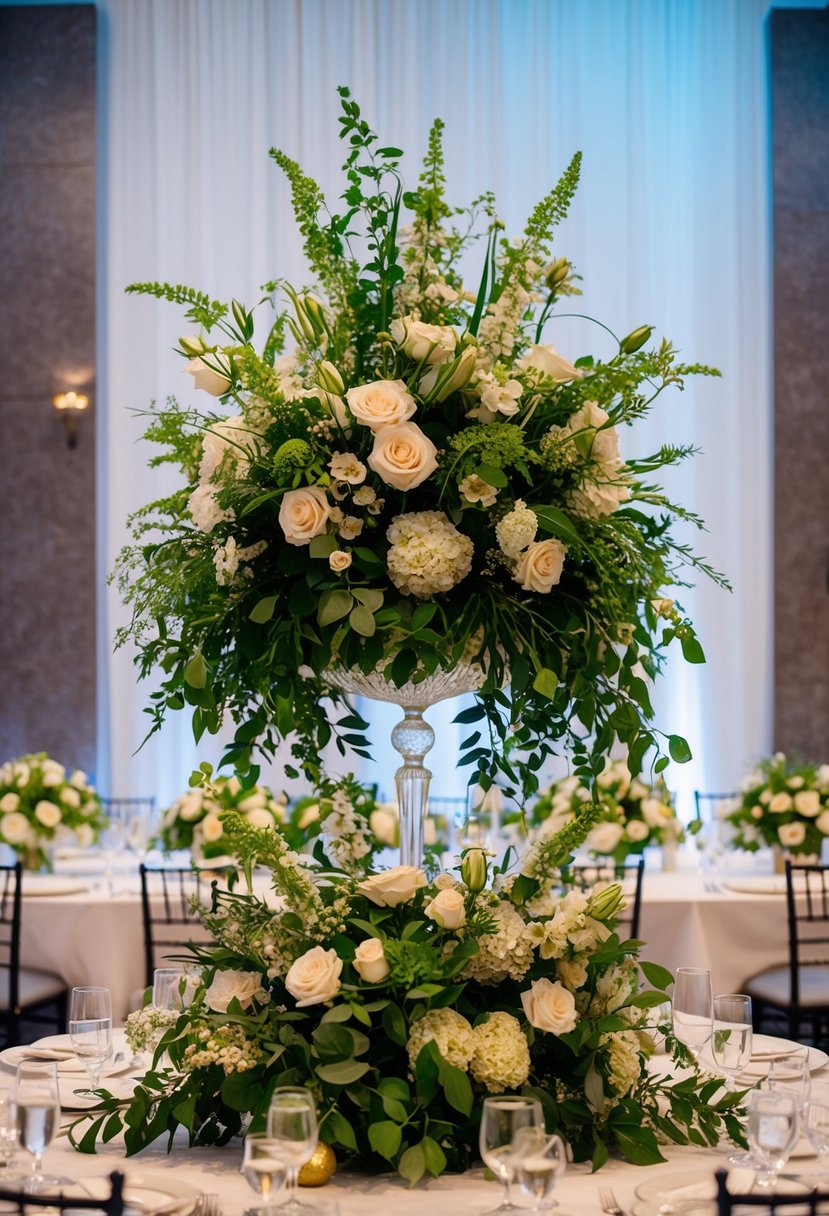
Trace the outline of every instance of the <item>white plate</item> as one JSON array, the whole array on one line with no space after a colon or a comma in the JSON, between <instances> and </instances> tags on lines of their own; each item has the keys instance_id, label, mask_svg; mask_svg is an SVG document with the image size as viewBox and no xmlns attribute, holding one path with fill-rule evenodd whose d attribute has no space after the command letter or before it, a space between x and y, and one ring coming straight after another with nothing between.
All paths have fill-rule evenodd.
<instances>
[{"instance_id":1,"label":"white plate","mask_svg":"<svg viewBox=\"0 0 829 1216\"><path fill-rule=\"evenodd\" d=\"M175 1213L179 1216L184 1216L193 1211L200 1193L197 1188L174 1177L171 1171L155 1173L132 1172L127 1170L123 1196L128 1209L142 1213L151 1213L159 1216L163 1213ZM87 1178L61 1190L67 1196L99 1199L109 1194L109 1178Z\"/></svg>"},{"instance_id":2,"label":"white plate","mask_svg":"<svg viewBox=\"0 0 829 1216\"><path fill-rule=\"evenodd\" d=\"M786 875L759 875L729 878L723 881L723 886L732 891L740 893L768 895L785 895L787 888ZM795 876L795 890L799 892L805 892L808 887L804 876ZM815 883L812 887L816 894L821 888Z\"/></svg>"},{"instance_id":3,"label":"white plate","mask_svg":"<svg viewBox=\"0 0 829 1216\"><path fill-rule=\"evenodd\" d=\"M743 1074L749 1077L765 1077L768 1073L770 1064L773 1059L778 1059L808 1049L808 1065L811 1073L829 1064L829 1054L815 1047L805 1048L797 1042L772 1036L758 1034L753 1036L752 1057Z\"/></svg>"},{"instance_id":4,"label":"white plate","mask_svg":"<svg viewBox=\"0 0 829 1216\"><path fill-rule=\"evenodd\" d=\"M22 885L22 897L61 896L88 891L88 883L59 875L47 874L24 874Z\"/></svg>"},{"instance_id":5,"label":"white plate","mask_svg":"<svg viewBox=\"0 0 829 1216\"><path fill-rule=\"evenodd\" d=\"M0 1050L0 1062L7 1068L14 1070L25 1061L38 1062L37 1050L42 1049L55 1053L55 1061L58 1067L59 1078L78 1079L75 1084L88 1075L72 1051L69 1034L45 1036L32 1044L15 1046ZM133 1053L126 1043L123 1030L114 1030L113 1035L113 1047L115 1056L123 1052L123 1058L116 1063L112 1062L102 1070L102 1078L120 1075L131 1070L133 1063Z\"/></svg>"}]
</instances>

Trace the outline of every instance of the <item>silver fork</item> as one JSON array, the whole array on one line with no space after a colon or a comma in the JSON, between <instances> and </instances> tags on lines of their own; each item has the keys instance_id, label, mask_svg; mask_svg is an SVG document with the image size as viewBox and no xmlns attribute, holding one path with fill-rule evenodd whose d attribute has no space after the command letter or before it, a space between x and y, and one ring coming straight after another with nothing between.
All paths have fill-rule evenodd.
<instances>
[{"instance_id":1,"label":"silver fork","mask_svg":"<svg viewBox=\"0 0 829 1216\"><path fill-rule=\"evenodd\" d=\"M610 1187L599 1187L599 1197L602 1210L610 1216L627 1216L623 1208L619 1205L614 1193Z\"/></svg>"}]
</instances>

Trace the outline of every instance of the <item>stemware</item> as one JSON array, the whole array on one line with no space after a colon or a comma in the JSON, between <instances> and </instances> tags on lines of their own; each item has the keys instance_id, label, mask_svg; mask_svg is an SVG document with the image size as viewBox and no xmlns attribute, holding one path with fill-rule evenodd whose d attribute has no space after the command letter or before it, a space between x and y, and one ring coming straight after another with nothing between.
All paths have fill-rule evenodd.
<instances>
[{"instance_id":1,"label":"stemware","mask_svg":"<svg viewBox=\"0 0 829 1216\"><path fill-rule=\"evenodd\" d=\"M27 1179L25 1189L33 1193L61 1183L62 1179L44 1174L42 1168L43 1154L57 1133L60 1119L60 1105L57 1064L53 1062L37 1061L25 1061L18 1066L12 1097L16 1111L18 1142L33 1156L32 1171Z\"/></svg>"},{"instance_id":2,"label":"stemware","mask_svg":"<svg viewBox=\"0 0 829 1216\"><path fill-rule=\"evenodd\" d=\"M829 1152L829 1106L809 1100L804 1106L802 1115L803 1129L808 1140L817 1153L819 1163L822 1167Z\"/></svg>"},{"instance_id":3,"label":"stemware","mask_svg":"<svg viewBox=\"0 0 829 1216\"><path fill-rule=\"evenodd\" d=\"M753 1157L761 1163L761 1170L757 1178L757 1185L772 1189L778 1174L784 1167L799 1136L799 1123L797 1102L792 1095L773 1090L754 1090L748 1096L748 1140Z\"/></svg>"},{"instance_id":4,"label":"stemware","mask_svg":"<svg viewBox=\"0 0 829 1216\"><path fill-rule=\"evenodd\" d=\"M525 1127L518 1130L513 1145L517 1165L517 1180L522 1191L535 1201L535 1207L531 1210L537 1212L549 1212L558 1206L558 1202L551 1197L559 1179L566 1170L566 1146L558 1135L548 1136L543 1128Z\"/></svg>"},{"instance_id":5,"label":"stemware","mask_svg":"<svg viewBox=\"0 0 829 1216\"><path fill-rule=\"evenodd\" d=\"M244 1141L241 1172L252 1189L261 1195L264 1201L259 1211L265 1216L271 1216L275 1209L273 1200L276 1193L284 1184L286 1175L286 1168L284 1160L276 1154L274 1142L267 1132L248 1132Z\"/></svg>"},{"instance_id":6,"label":"stemware","mask_svg":"<svg viewBox=\"0 0 829 1216\"><path fill-rule=\"evenodd\" d=\"M89 1075L92 1090L99 1088L102 1067L113 1055L112 1028L112 1008L110 991L103 987L74 987L71 994L69 1023L68 1027L70 1040L74 1053Z\"/></svg>"},{"instance_id":7,"label":"stemware","mask_svg":"<svg viewBox=\"0 0 829 1216\"><path fill-rule=\"evenodd\" d=\"M140 862L145 861L154 833L154 817L149 807L141 807L132 810L127 814L125 836L127 846Z\"/></svg>"},{"instance_id":8,"label":"stemware","mask_svg":"<svg viewBox=\"0 0 829 1216\"><path fill-rule=\"evenodd\" d=\"M802 1112L810 1097L811 1087L811 1077L809 1065L809 1053L806 1047L785 1056L770 1061L767 1082L768 1089L792 1097L795 1102L798 1112Z\"/></svg>"},{"instance_id":9,"label":"stemware","mask_svg":"<svg viewBox=\"0 0 829 1216\"><path fill-rule=\"evenodd\" d=\"M501 1204L489 1214L519 1210L511 1200L511 1186L518 1164L515 1142L519 1132L526 1128L543 1129L544 1124L542 1108L538 1100L519 1096L506 1095L484 1099L479 1138L481 1157L503 1185L504 1191Z\"/></svg>"},{"instance_id":10,"label":"stemware","mask_svg":"<svg viewBox=\"0 0 829 1216\"><path fill-rule=\"evenodd\" d=\"M726 1079L726 1088L731 1092L735 1087L736 1077L742 1072L751 1059L752 1043L752 1012L751 997L741 994L724 994L713 998L713 1031L711 1041L711 1052L714 1062Z\"/></svg>"},{"instance_id":11,"label":"stemware","mask_svg":"<svg viewBox=\"0 0 829 1216\"><path fill-rule=\"evenodd\" d=\"M690 968L679 968L676 973L673 1001L673 1032L676 1039L683 1044L696 1059L712 1036L713 1026L713 1003L710 972L706 969Z\"/></svg>"},{"instance_id":12,"label":"stemware","mask_svg":"<svg viewBox=\"0 0 829 1216\"><path fill-rule=\"evenodd\" d=\"M179 1012L189 1003L188 996L188 990L190 986L188 974L182 967L156 968L153 974L153 989L152 1004L155 1009L164 1012Z\"/></svg>"},{"instance_id":13,"label":"stemware","mask_svg":"<svg viewBox=\"0 0 829 1216\"><path fill-rule=\"evenodd\" d=\"M0 1093L0 1182L12 1176L9 1167L19 1145L16 1107L12 1096L9 1092Z\"/></svg>"},{"instance_id":14,"label":"stemware","mask_svg":"<svg viewBox=\"0 0 829 1216\"><path fill-rule=\"evenodd\" d=\"M114 872L114 865L122 855L126 846L126 834L127 828L125 816L122 810L118 808L111 808L108 814L106 824L101 830L99 836L99 845L104 862L104 875L110 897L116 895Z\"/></svg>"},{"instance_id":15,"label":"stemware","mask_svg":"<svg viewBox=\"0 0 829 1216\"><path fill-rule=\"evenodd\" d=\"M311 1158L317 1146L318 1132L315 1100L310 1090L304 1087L283 1086L275 1089L269 1106L267 1132L274 1153L284 1164L287 1176L288 1200L280 1206L280 1211L287 1213L303 1213L312 1206L300 1202L297 1196L297 1181L300 1167Z\"/></svg>"}]
</instances>

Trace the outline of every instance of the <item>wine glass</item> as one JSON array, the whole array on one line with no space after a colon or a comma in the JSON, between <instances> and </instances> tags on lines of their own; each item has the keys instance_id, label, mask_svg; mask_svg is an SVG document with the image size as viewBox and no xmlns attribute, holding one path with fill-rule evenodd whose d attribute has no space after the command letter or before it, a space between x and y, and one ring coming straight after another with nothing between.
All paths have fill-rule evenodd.
<instances>
[{"instance_id":1,"label":"wine glass","mask_svg":"<svg viewBox=\"0 0 829 1216\"><path fill-rule=\"evenodd\" d=\"M90 1080L90 1089L99 1088L101 1071L104 1064L113 1055L112 1028L112 1008L110 991L103 987L74 987L71 994L69 1024L68 1028L71 1045L78 1060L87 1070Z\"/></svg>"},{"instance_id":2,"label":"wine glass","mask_svg":"<svg viewBox=\"0 0 829 1216\"><path fill-rule=\"evenodd\" d=\"M506 1095L484 1099L479 1137L480 1151L485 1163L495 1174L504 1187L504 1191L501 1204L489 1214L518 1210L511 1201L510 1189L518 1164L514 1146L518 1133L525 1128L543 1129L544 1124L542 1108L538 1100L521 1096Z\"/></svg>"},{"instance_id":3,"label":"wine glass","mask_svg":"<svg viewBox=\"0 0 829 1216\"><path fill-rule=\"evenodd\" d=\"M551 1196L559 1179L566 1170L566 1146L558 1135L548 1136L543 1128L523 1127L517 1132L513 1145L517 1166L517 1180L522 1191L536 1201L534 1212L551 1212L558 1204Z\"/></svg>"},{"instance_id":4,"label":"wine glass","mask_svg":"<svg viewBox=\"0 0 829 1216\"><path fill-rule=\"evenodd\" d=\"M145 861L154 833L154 817L151 810L146 806L131 809L128 813L126 823L126 845L135 855L140 862Z\"/></svg>"},{"instance_id":5,"label":"wine glass","mask_svg":"<svg viewBox=\"0 0 829 1216\"><path fill-rule=\"evenodd\" d=\"M736 1079L750 1061L752 1048L752 1012L751 997L741 994L724 994L713 998L713 1031L711 1041L711 1053L715 1064L725 1077L727 1091L733 1091Z\"/></svg>"},{"instance_id":6,"label":"wine glass","mask_svg":"<svg viewBox=\"0 0 829 1216\"><path fill-rule=\"evenodd\" d=\"M33 1193L61 1183L62 1179L46 1175L42 1171L42 1155L57 1133L60 1117L60 1103L56 1062L37 1061L25 1061L18 1066L12 1097L16 1110L18 1141L33 1157L32 1171L27 1180L25 1189Z\"/></svg>"},{"instance_id":7,"label":"wine glass","mask_svg":"<svg viewBox=\"0 0 829 1216\"><path fill-rule=\"evenodd\" d=\"M244 1141L241 1171L251 1188L262 1196L264 1202L259 1211L267 1216L274 1212L273 1195L284 1185L286 1174L286 1166L284 1160L276 1154L274 1142L267 1132L248 1132Z\"/></svg>"},{"instance_id":8,"label":"wine glass","mask_svg":"<svg viewBox=\"0 0 829 1216\"><path fill-rule=\"evenodd\" d=\"M0 1093L0 1172L0 1182L10 1177L9 1167L19 1145L16 1107L12 1096L9 1092Z\"/></svg>"},{"instance_id":9,"label":"wine glass","mask_svg":"<svg viewBox=\"0 0 829 1216\"><path fill-rule=\"evenodd\" d=\"M799 1135L799 1123L797 1101L792 1095L773 1090L753 1090L748 1096L748 1138L752 1156L761 1163L761 1170L757 1178L757 1185L773 1189L778 1173L785 1165Z\"/></svg>"},{"instance_id":10,"label":"wine glass","mask_svg":"<svg viewBox=\"0 0 829 1216\"><path fill-rule=\"evenodd\" d=\"M104 860L105 876L110 897L116 894L114 875L114 864L123 854L126 844L126 821L122 808L109 808L107 819L99 834L99 846Z\"/></svg>"},{"instance_id":11,"label":"wine glass","mask_svg":"<svg viewBox=\"0 0 829 1216\"><path fill-rule=\"evenodd\" d=\"M188 996L188 974L181 966L176 968L158 968L153 971L153 991L152 1004L155 1009L164 1012L180 1012L189 1003Z\"/></svg>"},{"instance_id":12,"label":"wine glass","mask_svg":"<svg viewBox=\"0 0 829 1216\"><path fill-rule=\"evenodd\" d=\"M768 1090L785 1094L793 1098L800 1113L809 1100L811 1089L811 1077L809 1065L809 1053L807 1047L786 1056L775 1059L770 1062L767 1080Z\"/></svg>"},{"instance_id":13,"label":"wine glass","mask_svg":"<svg viewBox=\"0 0 829 1216\"><path fill-rule=\"evenodd\" d=\"M673 1000L673 1032L675 1037L697 1059L712 1035L713 1025L713 1004L710 972L704 969L690 968L678 968L676 975Z\"/></svg>"},{"instance_id":14,"label":"wine glass","mask_svg":"<svg viewBox=\"0 0 829 1216\"><path fill-rule=\"evenodd\" d=\"M318 1132L315 1100L310 1090L303 1087L284 1086L275 1088L269 1108L267 1132L274 1153L285 1165L289 1195L287 1202L279 1206L282 1212L303 1213L309 1205L301 1203L297 1197L297 1179L301 1166L311 1158L318 1143Z\"/></svg>"},{"instance_id":15,"label":"wine glass","mask_svg":"<svg viewBox=\"0 0 829 1216\"><path fill-rule=\"evenodd\" d=\"M821 1167L829 1152L829 1106L809 1100L803 1107L803 1130L810 1143L818 1155L818 1160Z\"/></svg>"}]
</instances>

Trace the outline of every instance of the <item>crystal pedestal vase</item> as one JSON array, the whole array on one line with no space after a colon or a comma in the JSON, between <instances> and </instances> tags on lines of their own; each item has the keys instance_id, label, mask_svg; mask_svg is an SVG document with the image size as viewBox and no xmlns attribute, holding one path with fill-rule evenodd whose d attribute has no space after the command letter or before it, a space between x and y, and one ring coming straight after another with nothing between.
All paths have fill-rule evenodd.
<instances>
[{"instance_id":1,"label":"crystal pedestal vase","mask_svg":"<svg viewBox=\"0 0 829 1216\"><path fill-rule=\"evenodd\" d=\"M486 677L482 667L462 662L450 670L439 670L419 683L407 683L399 688L387 681L382 669L366 675L355 669L336 669L326 674L326 681L343 692L397 705L402 709L404 716L391 733L391 743L404 760L395 775L400 818L400 861L402 865L422 866L424 856L424 823L428 808L429 787L432 774L424 763L425 756L435 743L434 730L423 717L424 711L438 702L481 689Z\"/></svg>"}]
</instances>

